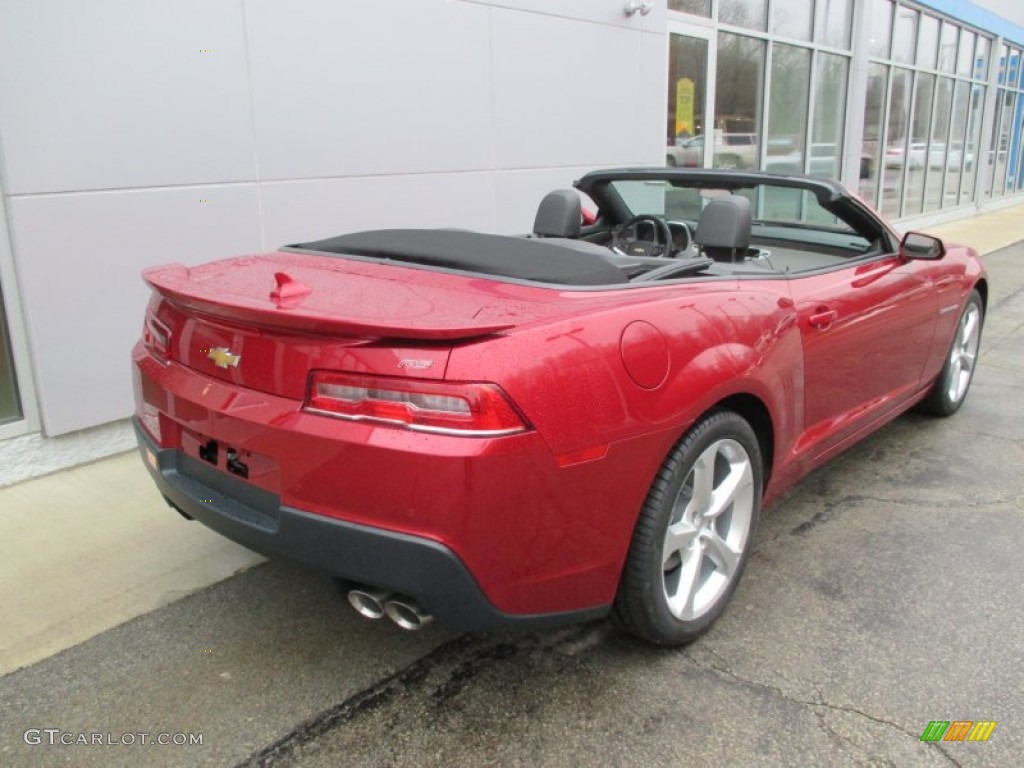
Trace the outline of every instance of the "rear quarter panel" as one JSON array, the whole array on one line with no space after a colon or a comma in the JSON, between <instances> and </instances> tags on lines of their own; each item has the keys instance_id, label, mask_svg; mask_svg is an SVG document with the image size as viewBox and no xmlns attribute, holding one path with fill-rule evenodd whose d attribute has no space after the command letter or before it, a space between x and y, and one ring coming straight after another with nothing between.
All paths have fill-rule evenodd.
<instances>
[{"instance_id":1,"label":"rear quarter panel","mask_svg":"<svg viewBox=\"0 0 1024 768\"><path fill-rule=\"evenodd\" d=\"M591 523L622 543L623 557L634 522L657 470L672 447L698 417L730 394L751 394L762 401L774 422L775 455L787 455L778 445L791 439L798 425L802 388L802 350L786 281L739 281L731 280L630 290L631 303L581 314L555 322L528 325L486 341L453 349L445 377L452 380L485 380L499 382L551 449L553 462L569 469L595 464L578 474L588 485L568 486L579 494L593 495Z\"/></svg>"}]
</instances>

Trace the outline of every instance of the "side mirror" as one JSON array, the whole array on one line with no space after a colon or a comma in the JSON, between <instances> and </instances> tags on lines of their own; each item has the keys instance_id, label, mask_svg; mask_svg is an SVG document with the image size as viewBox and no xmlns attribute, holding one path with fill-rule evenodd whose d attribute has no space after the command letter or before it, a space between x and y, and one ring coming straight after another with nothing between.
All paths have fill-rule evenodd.
<instances>
[{"instance_id":1,"label":"side mirror","mask_svg":"<svg viewBox=\"0 0 1024 768\"><path fill-rule=\"evenodd\" d=\"M910 259L936 260L942 258L945 253L945 247L940 239L929 235L915 232L908 232L903 238L900 245L900 254L903 258Z\"/></svg>"}]
</instances>

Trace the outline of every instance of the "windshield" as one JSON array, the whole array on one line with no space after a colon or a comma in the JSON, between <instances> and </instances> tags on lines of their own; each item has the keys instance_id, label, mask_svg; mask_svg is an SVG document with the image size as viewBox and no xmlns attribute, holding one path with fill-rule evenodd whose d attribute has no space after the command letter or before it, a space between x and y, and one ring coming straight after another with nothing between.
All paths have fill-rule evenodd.
<instances>
[{"instance_id":1,"label":"windshield","mask_svg":"<svg viewBox=\"0 0 1024 768\"><path fill-rule=\"evenodd\" d=\"M862 236L848 223L824 208L812 192L791 187L762 184L738 189L734 193L750 199L753 213L753 234L765 237L783 237L788 240L799 240L827 244L837 237L846 247L867 248L871 239ZM704 207L715 197L730 194L729 190L690 186L677 186L664 179L621 179L610 182L610 188L619 197L631 216L646 214L660 217L670 221L682 221L695 228Z\"/></svg>"}]
</instances>

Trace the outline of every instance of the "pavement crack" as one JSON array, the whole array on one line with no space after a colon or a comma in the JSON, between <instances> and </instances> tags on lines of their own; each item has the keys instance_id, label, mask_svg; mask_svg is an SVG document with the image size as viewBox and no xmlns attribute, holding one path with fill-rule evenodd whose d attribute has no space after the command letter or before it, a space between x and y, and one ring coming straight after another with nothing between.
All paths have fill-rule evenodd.
<instances>
[{"instance_id":1,"label":"pavement crack","mask_svg":"<svg viewBox=\"0 0 1024 768\"><path fill-rule=\"evenodd\" d=\"M839 712L860 717L875 723L895 730L916 742L920 742L920 736L899 723L870 713L851 705L836 704L826 700L821 692L815 688L815 699L798 697L788 693L779 686L745 677L734 671L722 657L709 648L704 647L700 650L713 659L715 663L703 662L694 656L689 648L684 648L680 653L696 667L728 679L746 688L767 693L796 706L809 708L818 720L823 731L827 734L852 744L847 738L837 733L823 722L824 710ZM929 744L951 764L960 768L960 763L940 746L936 744ZM853 744L860 752L864 750L858 746Z\"/></svg>"},{"instance_id":2,"label":"pavement crack","mask_svg":"<svg viewBox=\"0 0 1024 768\"><path fill-rule=\"evenodd\" d=\"M238 764L235 768L264 768L291 757L300 748L315 741L328 732L376 708L387 704L405 688L422 681L437 667L450 663L471 652L480 650L491 643L481 636L461 635L373 685L299 724L289 733Z\"/></svg>"},{"instance_id":3,"label":"pavement crack","mask_svg":"<svg viewBox=\"0 0 1024 768\"><path fill-rule=\"evenodd\" d=\"M282 737L238 764L235 768L265 768L279 764L288 764L297 753L330 732L414 692L436 684L428 696L438 708L448 705L490 665L526 653L552 653L569 658L599 640L602 634L593 622L558 631L515 638L496 636L464 634L442 645L414 662L339 703L302 722Z\"/></svg>"}]
</instances>

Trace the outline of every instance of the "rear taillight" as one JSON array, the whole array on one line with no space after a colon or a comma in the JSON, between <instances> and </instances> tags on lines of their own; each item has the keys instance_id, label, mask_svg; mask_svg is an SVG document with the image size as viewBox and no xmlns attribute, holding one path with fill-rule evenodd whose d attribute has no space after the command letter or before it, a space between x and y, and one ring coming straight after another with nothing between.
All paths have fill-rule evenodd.
<instances>
[{"instance_id":1,"label":"rear taillight","mask_svg":"<svg viewBox=\"0 0 1024 768\"><path fill-rule=\"evenodd\" d=\"M153 315L147 314L143 330L143 343L149 352L161 362L166 363L169 359L170 329Z\"/></svg>"},{"instance_id":2,"label":"rear taillight","mask_svg":"<svg viewBox=\"0 0 1024 768\"><path fill-rule=\"evenodd\" d=\"M525 431L528 426L498 386L487 383L460 383L379 377L360 374L314 371L311 376L306 410L350 420L363 420L383 423L417 431L466 436L499 436Z\"/></svg>"}]
</instances>

